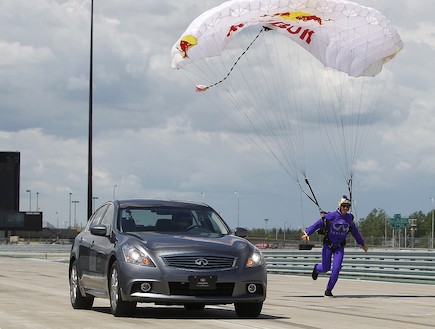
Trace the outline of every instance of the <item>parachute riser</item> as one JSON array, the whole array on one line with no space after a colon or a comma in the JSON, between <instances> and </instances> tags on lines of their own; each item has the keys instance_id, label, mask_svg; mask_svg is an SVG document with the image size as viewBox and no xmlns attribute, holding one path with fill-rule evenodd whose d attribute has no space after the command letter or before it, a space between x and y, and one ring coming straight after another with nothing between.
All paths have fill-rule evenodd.
<instances>
[{"instance_id":1,"label":"parachute riser","mask_svg":"<svg viewBox=\"0 0 435 329\"><path fill-rule=\"evenodd\" d=\"M323 211L322 210L319 204L312 188L309 182L307 177L305 176L304 178L305 182L309 188L311 193L311 196L309 195L300 187L303 193L318 207L319 212Z\"/></svg>"},{"instance_id":2,"label":"parachute riser","mask_svg":"<svg viewBox=\"0 0 435 329\"><path fill-rule=\"evenodd\" d=\"M351 204L353 200L352 193L352 187L353 181L351 176L350 179L348 181L348 187L349 195L349 199L351 202Z\"/></svg>"}]
</instances>

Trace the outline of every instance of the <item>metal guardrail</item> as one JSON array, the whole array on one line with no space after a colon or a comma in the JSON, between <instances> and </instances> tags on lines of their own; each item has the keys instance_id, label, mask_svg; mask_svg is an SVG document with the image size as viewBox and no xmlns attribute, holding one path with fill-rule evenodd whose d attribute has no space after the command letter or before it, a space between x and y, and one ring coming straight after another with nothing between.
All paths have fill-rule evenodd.
<instances>
[{"instance_id":1,"label":"metal guardrail","mask_svg":"<svg viewBox=\"0 0 435 329\"><path fill-rule=\"evenodd\" d=\"M388 281L408 281L435 284L435 251L409 250L369 250L368 254L360 250L346 248L345 254L340 276L345 277L380 279ZM285 274L311 274L314 264L321 262L321 248L315 248L311 250L288 250L284 249L268 250L262 250L266 260L268 273Z\"/></svg>"},{"instance_id":2,"label":"metal guardrail","mask_svg":"<svg viewBox=\"0 0 435 329\"><path fill-rule=\"evenodd\" d=\"M0 244L0 254L26 254L30 255L35 254L66 254L68 255L71 249L71 244L48 244L40 243L38 244Z\"/></svg>"},{"instance_id":3,"label":"metal guardrail","mask_svg":"<svg viewBox=\"0 0 435 329\"><path fill-rule=\"evenodd\" d=\"M351 248L346 248L342 269L340 273L340 277L345 277L379 279L387 281L403 281L435 284L435 250L370 250L366 253L359 249ZM266 260L268 273L281 274L311 275L314 264L321 262L321 248L314 248L311 250L281 249L268 249L262 250ZM25 244L11 245L0 245L0 255L5 254L43 255L45 258L49 255L57 255L61 254L67 257L71 248L69 244L62 245L56 244L52 245L42 244Z\"/></svg>"}]
</instances>

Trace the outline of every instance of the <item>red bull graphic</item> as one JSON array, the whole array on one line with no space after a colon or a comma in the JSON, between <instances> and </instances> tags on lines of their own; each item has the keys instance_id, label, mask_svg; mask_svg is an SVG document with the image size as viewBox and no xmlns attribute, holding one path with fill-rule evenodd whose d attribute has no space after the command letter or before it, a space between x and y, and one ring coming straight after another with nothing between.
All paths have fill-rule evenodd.
<instances>
[{"instance_id":1,"label":"red bull graphic","mask_svg":"<svg viewBox=\"0 0 435 329\"><path fill-rule=\"evenodd\" d=\"M323 20L319 17L308 13L297 11L299 12L291 12L279 13L272 15L275 17L279 17L283 19L283 20L302 21L306 22L309 21L314 21L321 25L323 24Z\"/></svg>"},{"instance_id":2,"label":"red bull graphic","mask_svg":"<svg viewBox=\"0 0 435 329\"><path fill-rule=\"evenodd\" d=\"M310 44L312 40L312 36L316 33L312 30L308 29L309 28L303 29L302 27L293 25L291 24L280 22L274 22L270 24L278 28L285 29L286 29L288 33L296 35L297 34L299 34L299 38L304 41L308 44Z\"/></svg>"},{"instance_id":3,"label":"red bull graphic","mask_svg":"<svg viewBox=\"0 0 435 329\"><path fill-rule=\"evenodd\" d=\"M298 26L297 22L307 22L313 21L321 25L325 22L323 19L319 17L305 12L297 11L295 12L288 12L278 13L271 15L261 15L261 21L268 24L272 25L277 28L287 30L288 33L295 35L299 35L300 39L305 41L309 45L315 32L309 28L305 28ZM232 25L227 33L227 37L231 37L231 35L244 27L247 23L241 23L236 25ZM292 21L296 22L296 23L292 24L280 21L276 21L277 17L284 21Z\"/></svg>"},{"instance_id":4,"label":"red bull graphic","mask_svg":"<svg viewBox=\"0 0 435 329\"><path fill-rule=\"evenodd\" d=\"M188 56L187 52L188 50L196 45L197 45L197 38L192 35L186 35L188 36L183 36L180 40L179 46L177 48L183 54L183 58L187 58Z\"/></svg>"},{"instance_id":5,"label":"red bull graphic","mask_svg":"<svg viewBox=\"0 0 435 329\"><path fill-rule=\"evenodd\" d=\"M300 22L298 21L307 22L311 21L316 22L320 25L324 24L323 23L323 19L319 17L305 12L298 11L296 12L292 12L278 13L273 15L273 17L278 17L282 19L282 20ZM294 35L298 34L301 40L303 40L308 44L310 44L312 40L312 36L314 35L314 31L308 28L303 29L301 26L296 26L288 23L280 22L273 22L272 25L278 28L282 29L286 29L289 33Z\"/></svg>"},{"instance_id":6,"label":"red bull graphic","mask_svg":"<svg viewBox=\"0 0 435 329\"><path fill-rule=\"evenodd\" d=\"M245 24L243 23L239 23L241 24L231 26L229 32L227 33L227 37L230 37L232 32L237 32L237 30L243 28Z\"/></svg>"}]
</instances>

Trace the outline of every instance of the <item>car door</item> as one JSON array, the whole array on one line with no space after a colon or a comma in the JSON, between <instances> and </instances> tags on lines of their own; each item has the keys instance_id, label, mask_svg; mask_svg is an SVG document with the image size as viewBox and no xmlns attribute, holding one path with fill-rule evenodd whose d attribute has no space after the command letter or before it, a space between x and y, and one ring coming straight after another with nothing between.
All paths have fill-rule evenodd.
<instances>
[{"instance_id":1,"label":"car door","mask_svg":"<svg viewBox=\"0 0 435 329\"><path fill-rule=\"evenodd\" d=\"M114 216L114 205L109 203L98 225L103 225L107 228L105 236L92 235L92 239L90 255L90 273L93 287L104 295L107 289L108 267L109 259L114 247L114 241L111 240L111 234Z\"/></svg>"},{"instance_id":2,"label":"car door","mask_svg":"<svg viewBox=\"0 0 435 329\"><path fill-rule=\"evenodd\" d=\"M108 206L107 204L102 206L91 216L90 220L85 229L81 234L81 237L79 241L79 261L81 272L81 283L85 289L95 289L92 278L92 272L94 271L95 265L96 260L92 253L92 245L95 240L95 236L90 233L90 228L99 224Z\"/></svg>"}]
</instances>

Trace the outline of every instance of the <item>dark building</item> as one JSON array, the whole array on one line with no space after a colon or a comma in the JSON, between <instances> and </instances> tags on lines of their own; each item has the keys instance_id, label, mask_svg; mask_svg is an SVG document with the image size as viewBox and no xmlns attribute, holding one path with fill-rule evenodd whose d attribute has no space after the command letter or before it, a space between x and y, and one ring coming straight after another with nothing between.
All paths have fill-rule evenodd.
<instances>
[{"instance_id":1,"label":"dark building","mask_svg":"<svg viewBox=\"0 0 435 329\"><path fill-rule=\"evenodd\" d=\"M42 212L20 212L19 209L20 183L20 152L0 152L0 231L5 231L5 237L8 237L9 231L17 230L34 231L38 231L42 230Z\"/></svg>"},{"instance_id":2,"label":"dark building","mask_svg":"<svg viewBox=\"0 0 435 329\"><path fill-rule=\"evenodd\" d=\"M19 212L19 198L20 176L20 152L0 152L0 210L4 211Z\"/></svg>"}]
</instances>

